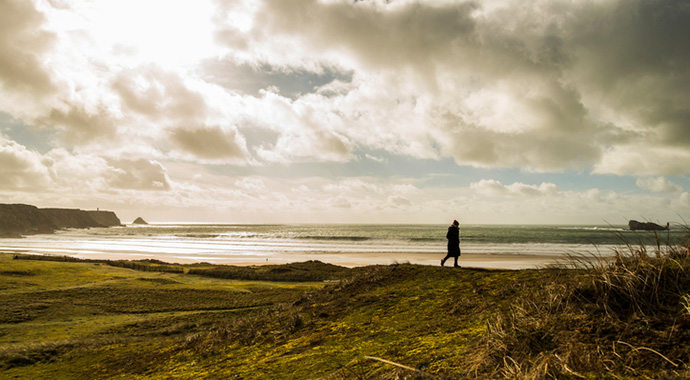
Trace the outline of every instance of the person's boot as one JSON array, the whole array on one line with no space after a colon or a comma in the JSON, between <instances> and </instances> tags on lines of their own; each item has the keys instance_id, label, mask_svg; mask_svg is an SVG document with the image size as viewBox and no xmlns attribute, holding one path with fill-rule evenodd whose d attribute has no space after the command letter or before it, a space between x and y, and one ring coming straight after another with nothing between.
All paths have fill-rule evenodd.
<instances>
[{"instance_id":1,"label":"person's boot","mask_svg":"<svg viewBox=\"0 0 690 380\"><path fill-rule=\"evenodd\" d=\"M441 260L441 266L443 267L446 260L445 258Z\"/></svg>"}]
</instances>

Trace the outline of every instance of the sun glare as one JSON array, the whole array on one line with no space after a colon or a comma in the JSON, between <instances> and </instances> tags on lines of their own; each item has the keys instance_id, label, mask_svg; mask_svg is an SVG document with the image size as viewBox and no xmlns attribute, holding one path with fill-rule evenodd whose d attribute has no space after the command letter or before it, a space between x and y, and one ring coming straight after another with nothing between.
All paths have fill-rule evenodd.
<instances>
[{"instance_id":1,"label":"sun glare","mask_svg":"<svg viewBox=\"0 0 690 380\"><path fill-rule=\"evenodd\" d=\"M182 1L144 0L120 0L118 1L99 1L92 3L87 17L90 22L89 30L97 43L109 45L113 50L125 52L137 61L153 62L166 67L177 67L192 64L202 58L213 54L213 29L211 20L212 6L206 0Z\"/></svg>"}]
</instances>

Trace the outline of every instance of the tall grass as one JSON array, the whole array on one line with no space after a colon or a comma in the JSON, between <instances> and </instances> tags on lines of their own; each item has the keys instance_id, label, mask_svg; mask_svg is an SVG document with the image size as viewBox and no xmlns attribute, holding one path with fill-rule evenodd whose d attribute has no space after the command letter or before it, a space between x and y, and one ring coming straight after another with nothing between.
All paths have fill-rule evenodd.
<instances>
[{"instance_id":1,"label":"tall grass","mask_svg":"<svg viewBox=\"0 0 690 380\"><path fill-rule=\"evenodd\" d=\"M620 316L632 314L651 316L661 313L672 313L677 311L681 302L690 292L690 240L676 243L661 239L656 233L656 246L626 244L623 248L614 249L614 259L607 265L594 265L590 268L589 279L593 299L606 314Z\"/></svg>"},{"instance_id":2,"label":"tall grass","mask_svg":"<svg viewBox=\"0 0 690 380\"><path fill-rule=\"evenodd\" d=\"M652 369L661 378L681 378L690 374L686 366L690 352L686 342L688 337L685 332L690 325L690 247L689 240L673 243L656 234L656 245L635 244L628 242L614 250L612 258L573 258L574 262L559 268L552 268L542 283L517 297L512 304L486 322L486 333L479 345L467 374L476 377L499 377L521 379L585 378L589 374L609 375L612 379L621 375L646 377Z\"/></svg>"}]
</instances>

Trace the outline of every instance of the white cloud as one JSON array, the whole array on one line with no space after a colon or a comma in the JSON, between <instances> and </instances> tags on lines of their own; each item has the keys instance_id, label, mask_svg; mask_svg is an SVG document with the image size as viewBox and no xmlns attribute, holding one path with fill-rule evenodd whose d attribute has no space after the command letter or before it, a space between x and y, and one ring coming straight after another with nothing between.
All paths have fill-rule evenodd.
<instances>
[{"instance_id":1,"label":"white cloud","mask_svg":"<svg viewBox=\"0 0 690 380\"><path fill-rule=\"evenodd\" d=\"M690 193L687 192L683 192L680 197L680 201L683 207L690 207Z\"/></svg>"},{"instance_id":2,"label":"white cloud","mask_svg":"<svg viewBox=\"0 0 690 380\"><path fill-rule=\"evenodd\" d=\"M243 178L235 182L235 184L237 187L250 192L257 193L261 193L265 191L266 187L264 182L261 178L257 178L253 177L254 178Z\"/></svg>"},{"instance_id":3,"label":"white cloud","mask_svg":"<svg viewBox=\"0 0 690 380\"><path fill-rule=\"evenodd\" d=\"M155 161L144 159L128 160L130 159L118 159L114 160L108 160L109 167L106 173L104 173L108 185L118 189L125 189L144 190L165 191L170 190L171 186L166 170L160 163Z\"/></svg>"},{"instance_id":4,"label":"white cloud","mask_svg":"<svg viewBox=\"0 0 690 380\"><path fill-rule=\"evenodd\" d=\"M13 141L5 139L0 134L0 188L17 190L32 191L41 191L44 187L52 185L49 175L49 171L43 163L40 155L34 152L28 150L23 146Z\"/></svg>"},{"instance_id":5,"label":"white cloud","mask_svg":"<svg viewBox=\"0 0 690 380\"><path fill-rule=\"evenodd\" d=\"M643 176L666 175L680 175L690 172L690 150L672 146L658 146L642 143L639 145L635 144L612 147L606 150L601 160L594 167L593 173L601 174L638 175Z\"/></svg>"},{"instance_id":6,"label":"white cloud","mask_svg":"<svg viewBox=\"0 0 690 380\"><path fill-rule=\"evenodd\" d=\"M668 180L664 177L649 177L645 178L638 178L636 183L639 188L653 192L680 192L684 189L682 187Z\"/></svg>"},{"instance_id":7,"label":"white cloud","mask_svg":"<svg viewBox=\"0 0 690 380\"><path fill-rule=\"evenodd\" d=\"M539 185L532 185L516 182L509 185L503 185L500 181L483 179L478 182L470 184L470 188L478 193L495 196L529 196L552 195L558 195L559 191L558 186L552 183L543 183Z\"/></svg>"}]
</instances>

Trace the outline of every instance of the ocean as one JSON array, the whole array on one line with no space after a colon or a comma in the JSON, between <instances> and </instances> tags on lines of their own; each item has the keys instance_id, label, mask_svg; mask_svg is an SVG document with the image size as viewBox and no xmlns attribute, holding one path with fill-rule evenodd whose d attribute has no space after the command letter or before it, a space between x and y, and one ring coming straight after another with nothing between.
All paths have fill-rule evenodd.
<instances>
[{"instance_id":1,"label":"ocean","mask_svg":"<svg viewBox=\"0 0 690 380\"><path fill-rule=\"evenodd\" d=\"M349 266L406 262L437 266L446 249L446 225L288 224L284 225L186 224L151 224L147 225L128 225L120 227L64 230L51 235L34 235L19 239L0 239L0 252L69 256L92 259L155 259L173 263L203 262L241 265L315 260ZM522 268L546 265L571 255L611 256L615 247L622 248L627 244L656 246L657 242L676 244L687 236L687 230L679 227L657 232L629 231L626 226L509 225L461 225L461 262L471 266L503 268Z\"/></svg>"}]
</instances>

